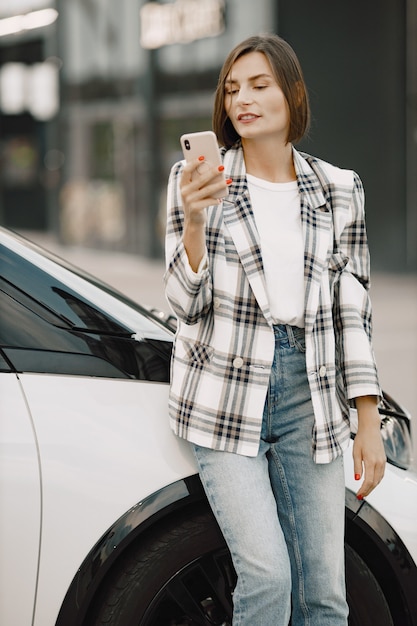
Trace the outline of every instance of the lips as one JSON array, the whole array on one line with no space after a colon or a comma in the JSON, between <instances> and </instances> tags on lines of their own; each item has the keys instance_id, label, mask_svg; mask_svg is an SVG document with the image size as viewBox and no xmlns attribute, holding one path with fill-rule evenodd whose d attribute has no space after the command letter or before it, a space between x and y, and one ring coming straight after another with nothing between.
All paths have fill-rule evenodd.
<instances>
[{"instance_id":1,"label":"lips","mask_svg":"<svg viewBox=\"0 0 417 626\"><path fill-rule=\"evenodd\" d=\"M238 121L247 122L253 121L257 119L258 119L259 116L256 115L251 113L242 113L237 116Z\"/></svg>"}]
</instances>

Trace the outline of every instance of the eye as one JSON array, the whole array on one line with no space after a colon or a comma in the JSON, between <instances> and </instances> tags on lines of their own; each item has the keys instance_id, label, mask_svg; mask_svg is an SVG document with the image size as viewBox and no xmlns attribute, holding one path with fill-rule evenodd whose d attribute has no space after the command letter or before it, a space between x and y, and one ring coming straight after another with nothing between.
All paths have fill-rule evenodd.
<instances>
[{"instance_id":1,"label":"eye","mask_svg":"<svg viewBox=\"0 0 417 626\"><path fill-rule=\"evenodd\" d=\"M228 95L233 95L239 92L237 88L228 88L225 90L225 94Z\"/></svg>"},{"instance_id":2,"label":"eye","mask_svg":"<svg viewBox=\"0 0 417 626\"><path fill-rule=\"evenodd\" d=\"M256 85L255 84L254 89L259 90L266 89L267 87L267 85Z\"/></svg>"}]
</instances>

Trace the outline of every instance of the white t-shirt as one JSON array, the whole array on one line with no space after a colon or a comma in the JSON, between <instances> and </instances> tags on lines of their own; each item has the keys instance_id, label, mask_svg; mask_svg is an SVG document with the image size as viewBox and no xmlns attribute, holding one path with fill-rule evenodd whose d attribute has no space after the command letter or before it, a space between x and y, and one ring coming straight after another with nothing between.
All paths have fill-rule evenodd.
<instances>
[{"instance_id":1,"label":"white t-shirt","mask_svg":"<svg viewBox=\"0 0 417 626\"><path fill-rule=\"evenodd\" d=\"M300 202L298 189L296 181L284 183L273 183L247 174L248 185L256 224L259 233L271 314L275 324L282 323L300 327L304 327L304 241L301 220Z\"/></svg>"}]
</instances>

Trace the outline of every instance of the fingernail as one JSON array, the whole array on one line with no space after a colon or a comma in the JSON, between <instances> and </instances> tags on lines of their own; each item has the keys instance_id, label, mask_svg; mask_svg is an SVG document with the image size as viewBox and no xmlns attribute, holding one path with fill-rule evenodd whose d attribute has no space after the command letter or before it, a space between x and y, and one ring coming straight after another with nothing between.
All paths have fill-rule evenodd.
<instances>
[{"instance_id":1,"label":"fingernail","mask_svg":"<svg viewBox=\"0 0 417 626\"><path fill-rule=\"evenodd\" d=\"M199 156L198 159L200 161L204 161L205 157L203 156Z\"/></svg>"},{"instance_id":2,"label":"fingernail","mask_svg":"<svg viewBox=\"0 0 417 626\"><path fill-rule=\"evenodd\" d=\"M229 185L234 181L230 178L229 178L227 179L226 180L226 184Z\"/></svg>"},{"instance_id":3,"label":"fingernail","mask_svg":"<svg viewBox=\"0 0 417 626\"><path fill-rule=\"evenodd\" d=\"M360 474L356 473L354 477L356 481L357 480L360 480L360 476L361 478Z\"/></svg>"},{"instance_id":4,"label":"fingernail","mask_svg":"<svg viewBox=\"0 0 417 626\"><path fill-rule=\"evenodd\" d=\"M222 172L225 169L223 165L219 165L218 167L218 171Z\"/></svg>"},{"instance_id":5,"label":"fingernail","mask_svg":"<svg viewBox=\"0 0 417 626\"><path fill-rule=\"evenodd\" d=\"M358 494L357 497L358 500L363 500L363 496L362 494Z\"/></svg>"}]
</instances>

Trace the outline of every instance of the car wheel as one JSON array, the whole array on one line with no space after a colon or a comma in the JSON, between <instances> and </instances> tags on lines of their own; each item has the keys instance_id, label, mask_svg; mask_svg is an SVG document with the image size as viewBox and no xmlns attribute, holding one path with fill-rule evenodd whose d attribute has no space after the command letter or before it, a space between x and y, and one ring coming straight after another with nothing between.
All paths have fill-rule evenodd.
<instances>
[{"instance_id":1,"label":"car wheel","mask_svg":"<svg viewBox=\"0 0 417 626\"><path fill-rule=\"evenodd\" d=\"M96 626L229 626L232 620L232 595L236 579L230 556L223 538L211 513L206 509L183 518L176 518L153 529L135 545L131 546L112 570L95 604L96 608L87 623ZM383 593L375 578L365 563L351 547L346 545L346 573L347 595L350 610L349 626L393 626L393 622Z\"/></svg>"},{"instance_id":2,"label":"car wheel","mask_svg":"<svg viewBox=\"0 0 417 626\"><path fill-rule=\"evenodd\" d=\"M98 609L88 623L97 626L180 626L231 625L232 607L232 591L235 585L236 578L229 554L221 534L210 512L205 509L181 519L175 518L167 525L166 521L146 534L146 539L141 537L140 542L129 548L110 576L96 604Z\"/></svg>"},{"instance_id":3,"label":"car wheel","mask_svg":"<svg viewBox=\"0 0 417 626\"><path fill-rule=\"evenodd\" d=\"M382 590L374 576L360 556L347 544L345 548L347 598L349 606L349 617L348 626L393 626L393 622L389 608Z\"/></svg>"}]
</instances>

